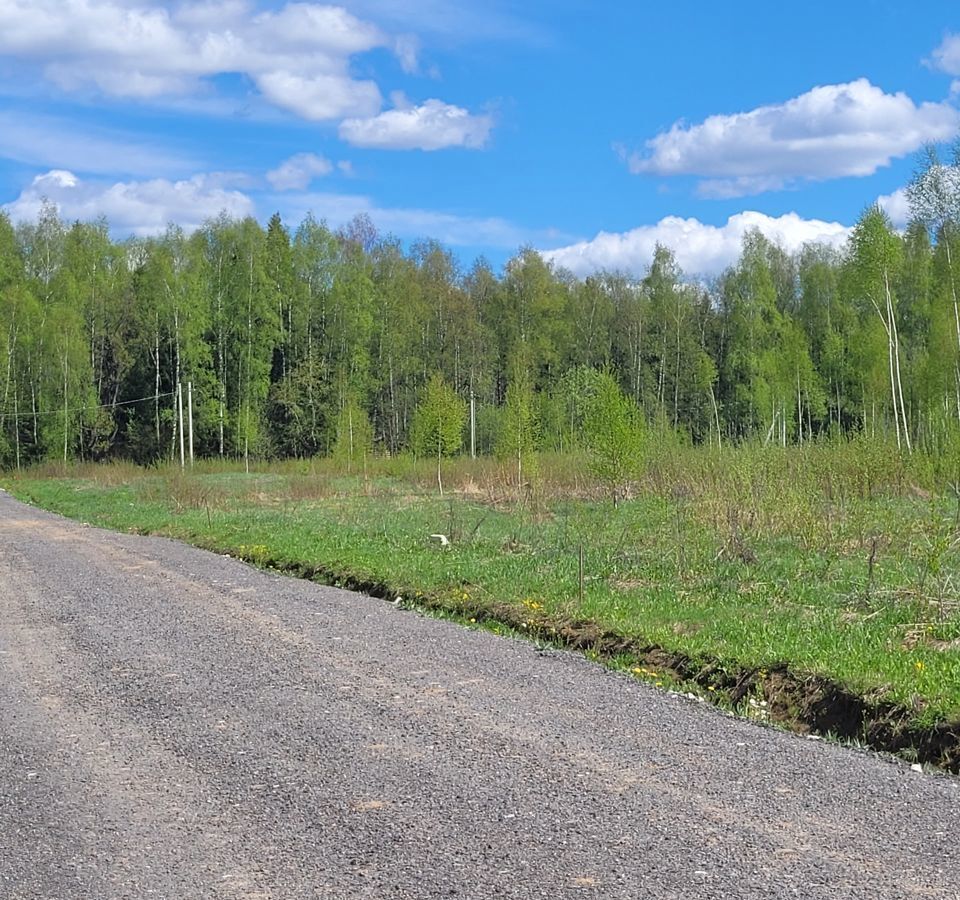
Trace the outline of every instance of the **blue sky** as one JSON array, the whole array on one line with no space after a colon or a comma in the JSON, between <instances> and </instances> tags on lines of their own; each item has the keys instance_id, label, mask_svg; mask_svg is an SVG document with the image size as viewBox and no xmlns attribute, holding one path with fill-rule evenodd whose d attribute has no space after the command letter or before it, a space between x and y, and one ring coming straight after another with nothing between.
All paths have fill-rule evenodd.
<instances>
[{"instance_id":1,"label":"blue sky","mask_svg":"<svg viewBox=\"0 0 960 900\"><path fill-rule=\"evenodd\" d=\"M906 216L902 192L924 143L949 142L960 132L960 7L943 2L813 2L776 8L768 2L587 3L582 0L512 3L501 0L359 0L339 6L248 0L164 3L153 0L0 0L0 202L14 219L33 218L43 198L56 203L67 220L106 214L116 235L160 233L169 221L191 228L221 210L265 219L276 210L294 227L308 210L337 227L361 211L381 229L407 240L431 236L451 246L466 266L481 252L499 266L522 245L532 245L581 275L602 266L642 272L657 240L669 244L688 273L712 274L734 260L744 228L756 225L790 250L811 239L840 245L865 205L880 200L897 223Z\"/></svg>"}]
</instances>

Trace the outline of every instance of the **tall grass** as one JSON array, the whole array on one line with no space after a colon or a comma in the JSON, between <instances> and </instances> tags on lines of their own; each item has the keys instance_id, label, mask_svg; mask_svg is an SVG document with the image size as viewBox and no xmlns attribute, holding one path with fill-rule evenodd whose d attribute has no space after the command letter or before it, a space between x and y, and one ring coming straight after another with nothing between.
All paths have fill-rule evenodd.
<instances>
[{"instance_id":1,"label":"tall grass","mask_svg":"<svg viewBox=\"0 0 960 900\"><path fill-rule=\"evenodd\" d=\"M759 667L785 661L799 670L828 676L861 691L911 705L920 716L960 715L960 512L953 461L916 454L909 457L868 441L826 442L791 448L693 447L666 438L651 448L643 474L629 487L627 501L614 508L582 456L543 454L535 477L518 486L513 468L492 458L450 460L444 471L445 497L437 496L435 463L406 456L370 459L362 472L348 473L334 461L319 459L256 464L247 475L241 462L205 460L186 472L172 465L143 470L124 464L39 467L5 482L16 493L87 521L176 535L265 564L320 571L358 583L378 583L408 597L420 593L473 609L475 603L510 604L522 616L544 616L554 623L583 621L680 651ZM438 532L451 540L445 549L429 537ZM582 590L578 568L581 548L586 562Z\"/></svg>"}]
</instances>

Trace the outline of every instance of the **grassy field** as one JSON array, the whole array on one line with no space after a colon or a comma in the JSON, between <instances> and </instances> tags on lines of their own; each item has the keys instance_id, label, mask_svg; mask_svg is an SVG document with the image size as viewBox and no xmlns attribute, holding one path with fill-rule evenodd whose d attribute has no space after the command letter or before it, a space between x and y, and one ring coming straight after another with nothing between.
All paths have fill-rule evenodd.
<instances>
[{"instance_id":1,"label":"grassy field","mask_svg":"<svg viewBox=\"0 0 960 900\"><path fill-rule=\"evenodd\" d=\"M849 444L787 449L658 448L627 501L614 507L577 457L541 458L535 481L516 488L509 468L490 460L455 460L446 467L444 498L436 494L434 465L405 459L372 460L362 472L348 473L323 460L267 464L246 473L238 466L204 462L185 475L177 468L141 469L121 464L38 469L0 479L13 495L80 520L112 528L169 535L266 565L346 585L367 585L385 596L442 609L469 620L495 620L545 640L556 634L590 651L590 634L611 660L659 682L666 675L632 651L650 646L710 661L716 675L788 667L791 672L828 679L875 704L898 704L916 725L960 721L960 511L955 476L941 463L920 457L906 460L885 448ZM610 635L624 638L619 652ZM448 547L430 535L445 534Z\"/></svg>"}]
</instances>

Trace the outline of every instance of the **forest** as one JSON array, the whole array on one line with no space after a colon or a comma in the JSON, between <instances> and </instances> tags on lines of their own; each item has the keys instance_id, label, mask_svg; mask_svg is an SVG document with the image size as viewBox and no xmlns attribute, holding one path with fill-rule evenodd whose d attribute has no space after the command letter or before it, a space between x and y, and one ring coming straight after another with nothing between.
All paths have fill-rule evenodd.
<instances>
[{"instance_id":1,"label":"forest","mask_svg":"<svg viewBox=\"0 0 960 900\"><path fill-rule=\"evenodd\" d=\"M581 279L548 263L532 248L522 248L497 274L483 257L464 269L449 250L429 239L405 245L360 216L338 231L309 216L294 227L274 215L267 225L222 216L189 235L173 225L160 237L112 240L107 221L64 223L49 204L33 222L14 223L0 213L0 467L21 467L40 460L124 458L144 463L176 456L178 385L191 384L196 453L208 457L288 458L330 454L349 437L379 453L392 455L417 446L415 417L431 385L475 406L475 452L497 452L508 435L537 449L564 451L582 440L583 405L603 372L615 381L651 428L671 429L692 443L802 444L832 436L863 436L910 452L957 453L960 448L960 169L929 155L909 187L912 221L901 233L877 205L865 208L843 252L813 244L791 255L756 231L746 235L738 262L710 282L684 275L669 247L660 247L642 278L608 271ZM454 436L442 450L470 449L470 441Z\"/></svg>"}]
</instances>

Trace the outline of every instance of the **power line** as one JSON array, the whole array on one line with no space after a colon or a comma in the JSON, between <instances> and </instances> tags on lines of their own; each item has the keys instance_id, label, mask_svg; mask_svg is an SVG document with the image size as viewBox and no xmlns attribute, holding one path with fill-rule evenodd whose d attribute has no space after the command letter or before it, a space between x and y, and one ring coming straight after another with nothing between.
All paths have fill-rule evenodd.
<instances>
[{"instance_id":1,"label":"power line","mask_svg":"<svg viewBox=\"0 0 960 900\"><path fill-rule=\"evenodd\" d=\"M60 416L71 413L77 412L96 411L104 409L112 409L149 401L156 401L162 398L175 396L175 392L171 391L152 395L146 397L93 406L75 407L69 407L65 409L37 411L25 410L19 413L19 417L23 419L29 419L35 416L55 415ZM14 412L6 411L0 415L0 420L14 417Z\"/></svg>"}]
</instances>

